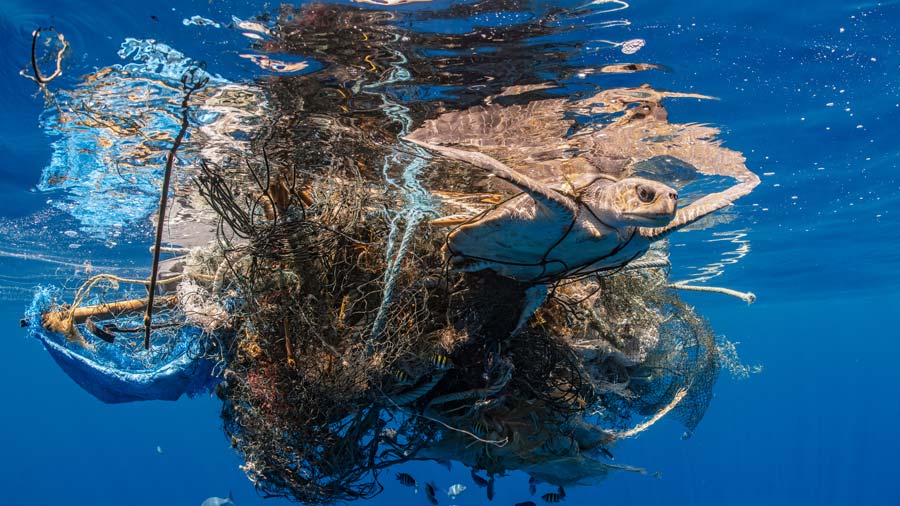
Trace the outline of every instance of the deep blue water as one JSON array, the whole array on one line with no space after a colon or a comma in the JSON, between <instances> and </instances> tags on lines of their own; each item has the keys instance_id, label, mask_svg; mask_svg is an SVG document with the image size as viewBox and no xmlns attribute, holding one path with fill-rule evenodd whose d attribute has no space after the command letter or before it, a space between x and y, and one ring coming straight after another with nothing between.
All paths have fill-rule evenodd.
<instances>
[{"instance_id":1,"label":"deep blue water","mask_svg":"<svg viewBox=\"0 0 900 506\"><path fill-rule=\"evenodd\" d=\"M709 319L716 332L738 342L743 361L764 366L761 372L739 382L723 373L706 416L691 439L680 440L681 428L665 421L617 448L616 460L662 473L660 478L618 473L597 487L569 489L566 501L573 504L900 504L896 480L900 438L894 422L900 417L900 346L894 316L900 312L900 181L898 177L900 102L900 2L748 2L742 5L708 0L693 2L634 1L627 10L608 14L609 19L629 19L630 26L580 31L578 37L646 39L639 59L665 66L664 71L610 77L604 86L650 84L655 88L715 95L719 100L667 103L673 121L710 123L722 128L726 147L745 153L748 167L762 177L762 184L739 204L740 221L721 230L745 229L750 251L715 279L715 284L755 292L759 299L751 307L732 299L703 294L683 295ZM34 285L63 281L88 258L95 266L143 263L146 239L109 248L101 243L72 248L57 215L48 214L50 196L35 189L51 154L50 141L38 123L44 104L33 83L16 75L27 61L33 27L52 24L72 42L70 66L54 86L72 87L80 75L119 61L116 52L126 37L153 38L207 63L207 69L231 81L253 80L261 70L236 54L247 50L248 40L235 31L183 25L181 20L197 14L216 20L252 17L270 7L236 2L68 2L3 0L0 10L0 177L1 184L0 323L5 331L5 363L0 369L0 446L3 450L0 504L196 505L209 496L233 493L236 505L287 503L258 497L221 430L218 399L210 397L106 406L80 389L18 325ZM729 249L681 234L672 255L675 273L687 275ZM460 465L449 472L437 464L408 464L403 467L423 482L432 479L445 487L460 481L469 487L456 504L488 503ZM398 486L390 471L382 478L387 488L372 504L426 504L424 496ZM499 480L496 505L528 500L525 475L516 473ZM589 57L609 62L607 53Z\"/></svg>"}]
</instances>

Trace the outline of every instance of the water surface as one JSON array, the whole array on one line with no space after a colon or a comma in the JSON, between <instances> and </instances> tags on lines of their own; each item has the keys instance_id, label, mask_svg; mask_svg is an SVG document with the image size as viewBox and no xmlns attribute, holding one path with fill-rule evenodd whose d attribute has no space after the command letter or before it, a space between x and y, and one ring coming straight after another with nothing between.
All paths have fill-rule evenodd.
<instances>
[{"instance_id":1,"label":"water surface","mask_svg":"<svg viewBox=\"0 0 900 506\"><path fill-rule=\"evenodd\" d=\"M570 503L775 504L892 504L900 501L891 466L900 440L889 424L900 412L893 389L900 379L891 315L898 311L898 200L896 123L900 116L900 60L897 35L898 3L760 2L737 7L718 2L635 2L621 11L622 3L544 2L432 2L390 7L344 3L345 8L368 8L354 23L337 24L334 16L296 20L307 36L280 40L236 23L269 12L268 24L279 15L277 7L223 2L187 2L107 6L42 1L5 3L0 19L2 28L0 150L3 196L0 253L0 289L10 357L0 376L6 400L0 442L8 455L2 474L7 504L191 504L232 491L237 504L262 504L222 433L216 397L106 406L87 394L60 371L35 340L26 339L17 324L36 284L67 284L89 261L94 270L113 266L138 274L149 268L150 223L137 217L117 231L66 213L68 193L41 180L53 160L55 138L45 127L52 113L33 83L16 75L27 64L33 27L53 25L73 46L55 90L77 90L83 76L130 61L117 55L126 39L153 40L205 64L207 72L224 82L290 88L328 71L332 85L359 84L349 108L363 141L378 145L381 127L396 136L395 126L375 124L389 101L420 120L437 99L462 110L512 84L552 81L562 85L557 94L575 99L603 88L640 86L713 96L719 100L667 100L670 121L708 123L723 130L724 146L742 152L763 183L737 206L737 218L710 231L676 235L672 242L673 278L709 277L711 283L757 293L755 305L706 294L684 294L711 322L716 332L735 342L745 363L762 365L762 372L739 382L723 374L707 415L690 439L681 441L681 427L667 422L617 448L616 461L643 466L661 478L617 473L597 487L569 490ZM403 469L423 481L469 484L456 504L488 503L460 465L449 472L437 464L407 464ZM495 504L527 501L526 477L518 472L500 481ZM390 471L382 477L387 489L371 503L426 502L398 485ZM602 73L603 66L638 62L660 67L636 73ZM647 43L629 55L615 44L638 38ZM196 15L220 24L184 23ZM383 47L401 47L409 55L380 52ZM367 86L383 95L360 93Z\"/></svg>"}]
</instances>

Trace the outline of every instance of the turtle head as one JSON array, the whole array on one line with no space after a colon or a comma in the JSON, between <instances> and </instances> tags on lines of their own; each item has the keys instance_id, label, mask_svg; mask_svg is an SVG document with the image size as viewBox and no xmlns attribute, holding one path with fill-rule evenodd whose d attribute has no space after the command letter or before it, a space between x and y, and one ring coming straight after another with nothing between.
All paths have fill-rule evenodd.
<instances>
[{"instance_id":1,"label":"turtle head","mask_svg":"<svg viewBox=\"0 0 900 506\"><path fill-rule=\"evenodd\" d=\"M678 195L677 191L666 185L652 180L636 177L623 179L602 188L601 192L596 195L598 205L591 205L592 209L605 208L608 212L600 219L613 221L616 226L630 226L654 228L666 226L675 217Z\"/></svg>"}]
</instances>

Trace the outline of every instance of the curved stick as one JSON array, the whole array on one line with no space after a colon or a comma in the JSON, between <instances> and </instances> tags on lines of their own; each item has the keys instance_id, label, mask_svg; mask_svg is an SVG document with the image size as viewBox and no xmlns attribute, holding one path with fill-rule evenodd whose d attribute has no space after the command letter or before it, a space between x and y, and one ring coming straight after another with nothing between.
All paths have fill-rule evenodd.
<instances>
[{"instance_id":1,"label":"curved stick","mask_svg":"<svg viewBox=\"0 0 900 506\"><path fill-rule=\"evenodd\" d=\"M182 82L185 93L181 105L182 116L180 129L167 156L160 200L156 230L156 235L153 252L153 260L151 270L150 283L148 289L148 303L144 319L145 334L144 339L144 348L149 350L152 325L153 300L155 295L164 221L172 170L174 164L176 153L181 144L189 126L188 109L188 103L192 93L205 86L209 79L208 77L189 84L198 69L196 67L183 75Z\"/></svg>"}]
</instances>

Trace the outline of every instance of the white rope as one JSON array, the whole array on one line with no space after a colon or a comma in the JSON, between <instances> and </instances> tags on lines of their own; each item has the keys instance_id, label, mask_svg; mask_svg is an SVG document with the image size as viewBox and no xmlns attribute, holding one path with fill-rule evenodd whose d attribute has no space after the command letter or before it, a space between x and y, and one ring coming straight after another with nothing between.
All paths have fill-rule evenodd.
<instances>
[{"instance_id":1,"label":"white rope","mask_svg":"<svg viewBox=\"0 0 900 506\"><path fill-rule=\"evenodd\" d=\"M403 171L402 176L402 185L389 176L389 169L400 161L400 153L396 152L386 158L382 171L386 184L404 190L406 203L392 221L387 240L386 256L388 264L385 271L383 297L374 321L369 344L370 351L374 340L383 330L387 322L388 309L393 300L393 291L403 260L408 252L416 230L423 217L433 209L428 193L417 180L417 176L425 166L428 155L421 147L413 146L416 154ZM400 51L392 51L397 60L391 63L392 69L385 80L366 87L382 99L386 114L401 125L400 138L408 133L412 127L412 119L406 106L390 100L386 94L375 89L388 85L410 80L412 75L403 67L409 61ZM402 220L405 224L403 232L395 253L395 237Z\"/></svg>"},{"instance_id":2,"label":"white rope","mask_svg":"<svg viewBox=\"0 0 900 506\"><path fill-rule=\"evenodd\" d=\"M750 304L754 303L756 299L755 293L750 292L742 292L726 288L689 285L685 284L685 282L675 282L666 286L673 289L688 291L706 292L723 294L738 298Z\"/></svg>"}]
</instances>

